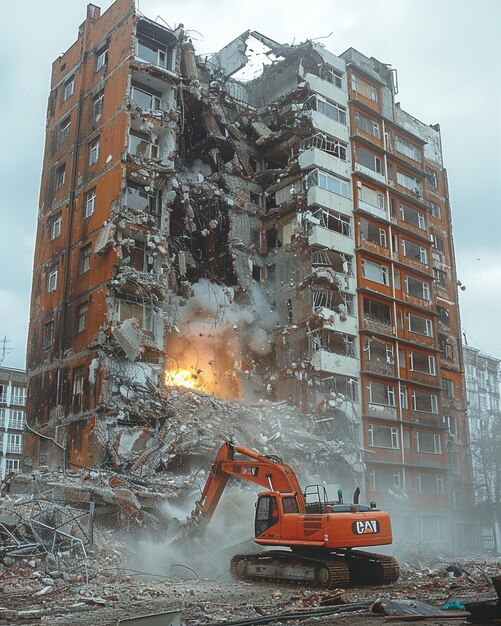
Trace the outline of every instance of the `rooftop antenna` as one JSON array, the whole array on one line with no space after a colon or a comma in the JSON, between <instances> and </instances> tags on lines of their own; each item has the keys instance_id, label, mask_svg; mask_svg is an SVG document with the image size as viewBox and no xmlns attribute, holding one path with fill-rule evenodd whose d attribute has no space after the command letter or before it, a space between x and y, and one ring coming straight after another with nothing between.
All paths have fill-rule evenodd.
<instances>
[{"instance_id":1,"label":"rooftop antenna","mask_svg":"<svg viewBox=\"0 0 501 626\"><path fill-rule=\"evenodd\" d=\"M6 336L6 334L2 340L0 340L0 365L2 364L5 359L7 352L11 350L11 348L7 347L7 344L8 340Z\"/></svg>"}]
</instances>

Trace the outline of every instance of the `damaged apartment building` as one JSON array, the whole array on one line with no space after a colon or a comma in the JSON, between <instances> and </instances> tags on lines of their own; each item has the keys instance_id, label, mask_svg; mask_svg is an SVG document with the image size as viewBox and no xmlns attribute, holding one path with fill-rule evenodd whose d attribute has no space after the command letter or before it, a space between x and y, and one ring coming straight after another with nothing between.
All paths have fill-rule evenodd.
<instances>
[{"instance_id":1,"label":"damaged apartment building","mask_svg":"<svg viewBox=\"0 0 501 626\"><path fill-rule=\"evenodd\" d=\"M446 174L443 166L439 126L425 125L396 104L397 76L392 68L351 48L338 57L312 41L297 45L279 44L254 31L245 32L213 56L198 56L182 25L174 30L144 17L130 0L118 0L104 13L91 4L74 45L53 63L34 268L28 352L29 408L33 426L41 436L32 436L24 458L28 464L114 466L121 450L146 455L168 420L165 402L172 390L187 387L224 400L288 402L329 459L332 444L345 464L336 466L348 484L361 484L367 499L407 513L395 521L425 540L464 543L468 521L455 514L457 524L450 526L450 512L467 509L471 494L457 287ZM247 77L251 40L267 59L259 76ZM326 461L317 473L332 484L333 466ZM256 407L256 432L268 419ZM214 446L232 432L213 431ZM202 419L198 431L212 427Z\"/></svg>"}]
</instances>

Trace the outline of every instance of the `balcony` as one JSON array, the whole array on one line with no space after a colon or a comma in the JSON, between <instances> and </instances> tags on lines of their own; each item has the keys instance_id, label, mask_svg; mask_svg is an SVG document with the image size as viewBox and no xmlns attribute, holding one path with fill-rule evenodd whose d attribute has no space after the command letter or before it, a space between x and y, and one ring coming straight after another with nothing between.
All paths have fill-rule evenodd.
<instances>
[{"instance_id":1,"label":"balcony","mask_svg":"<svg viewBox=\"0 0 501 626\"><path fill-rule=\"evenodd\" d=\"M21 454L22 452L22 445L20 444L9 444L8 443L6 452L8 453L17 454Z\"/></svg>"},{"instance_id":2,"label":"balcony","mask_svg":"<svg viewBox=\"0 0 501 626\"><path fill-rule=\"evenodd\" d=\"M316 129L335 137L349 144L350 139L348 126L344 125L317 111L312 110L308 112L310 113L313 125Z\"/></svg>"},{"instance_id":3,"label":"balcony","mask_svg":"<svg viewBox=\"0 0 501 626\"><path fill-rule=\"evenodd\" d=\"M354 172L360 172L365 175L370 177L379 182L385 184L385 178L384 174L375 171L369 168L358 163L354 163Z\"/></svg>"},{"instance_id":4,"label":"balcony","mask_svg":"<svg viewBox=\"0 0 501 626\"><path fill-rule=\"evenodd\" d=\"M324 97L340 104L346 106L348 97L346 92L328 81L324 80L313 74L307 73L304 79L309 83L311 90Z\"/></svg>"},{"instance_id":5,"label":"balcony","mask_svg":"<svg viewBox=\"0 0 501 626\"><path fill-rule=\"evenodd\" d=\"M379 208L361 200L358 200L358 209L369 213L377 217L386 221L390 221L387 211L384 209Z\"/></svg>"},{"instance_id":6,"label":"balcony","mask_svg":"<svg viewBox=\"0 0 501 626\"><path fill-rule=\"evenodd\" d=\"M354 240L350 237L343 235L338 232L328 229L320 225L314 225L311 229L308 240L310 246L316 245L335 250L345 254L354 255Z\"/></svg>"},{"instance_id":7,"label":"balcony","mask_svg":"<svg viewBox=\"0 0 501 626\"><path fill-rule=\"evenodd\" d=\"M314 313L324 320L325 320L324 328L327 330L336 330L351 335L357 335L358 329L356 317L352 316L345 316L341 317L339 313L326 307L320 306L314 308Z\"/></svg>"},{"instance_id":8,"label":"balcony","mask_svg":"<svg viewBox=\"0 0 501 626\"><path fill-rule=\"evenodd\" d=\"M382 405L369 402L367 406L367 414L371 417L375 417L381 419L386 419L397 420L397 408L392 406L386 405Z\"/></svg>"},{"instance_id":9,"label":"balcony","mask_svg":"<svg viewBox=\"0 0 501 626\"><path fill-rule=\"evenodd\" d=\"M395 377L395 364L382 361L366 360L364 365L364 369L368 372L378 375L388 376Z\"/></svg>"},{"instance_id":10,"label":"balcony","mask_svg":"<svg viewBox=\"0 0 501 626\"><path fill-rule=\"evenodd\" d=\"M351 163L348 161L344 161L334 155L327 152L317 147L310 147L299 154L299 164L302 170L306 170L315 167L325 170L345 178L350 178L351 174Z\"/></svg>"},{"instance_id":11,"label":"balcony","mask_svg":"<svg viewBox=\"0 0 501 626\"><path fill-rule=\"evenodd\" d=\"M312 364L315 369L319 371L323 371L340 374L358 379L359 373L359 363L358 359L327 351L323 349L319 349L312 355Z\"/></svg>"},{"instance_id":12,"label":"balcony","mask_svg":"<svg viewBox=\"0 0 501 626\"><path fill-rule=\"evenodd\" d=\"M335 210L344 215L349 216L353 216L353 203L351 199L330 191L325 190L318 186L313 186L308 189L307 196L307 203L308 207L321 206Z\"/></svg>"}]
</instances>

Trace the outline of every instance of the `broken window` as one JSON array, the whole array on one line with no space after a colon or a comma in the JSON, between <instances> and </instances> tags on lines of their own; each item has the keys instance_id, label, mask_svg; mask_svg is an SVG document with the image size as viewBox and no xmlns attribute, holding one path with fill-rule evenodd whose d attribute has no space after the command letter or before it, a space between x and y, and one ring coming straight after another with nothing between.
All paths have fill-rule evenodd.
<instances>
[{"instance_id":1,"label":"broken window","mask_svg":"<svg viewBox=\"0 0 501 626\"><path fill-rule=\"evenodd\" d=\"M312 263L313 267L331 267L334 271L348 275L352 275L352 270L351 257L339 252L331 250L318 250L313 253L312 258Z\"/></svg>"},{"instance_id":2,"label":"broken window","mask_svg":"<svg viewBox=\"0 0 501 626\"><path fill-rule=\"evenodd\" d=\"M389 272L388 268L377 263L372 262L362 258L362 274L367 280L388 286L389 284Z\"/></svg>"},{"instance_id":3,"label":"broken window","mask_svg":"<svg viewBox=\"0 0 501 626\"><path fill-rule=\"evenodd\" d=\"M427 250L421 246L415 243L408 240L403 239L401 240L402 254L406 257L417 261L424 264L428 264Z\"/></svg>"},{"instance_id":4,"label":"broken window","mask_svg":"<svg viewBox=\"0 0 501 626\"><path fill-rule=\"evenodd\" d=\"M444 391L444 396L447 398L454 398L454 384L453 380L443 377L442 380L442 387Z\"/></svg>"},{"instance_id":5,"label":"broken window","mask_svg":"<svg viewBox=\"0 0 501 626\"><path fill-rule=\"evenodd\" d=\"M415 161L421 162L421 152L420 148L406 140L398 136L395 136L395 147L397 151Z\"/></svg>"},{"instance_id":6,"label":"broken window","mask_svg":"<svg viewBox=\"0 0 501 626\"><path fill-rule=\"evenodd\" d=\"M342 87L342 81L343 73L335 69L331 66L327 64L322 64L320 71L320 78L329 82L337 87L341 89Z\"/></svg>"},{"instance_id":7,"label":"broken window","mask_svg":"<svg viewBox=\"0 0 501 626\"><path fill-rule=\"evenodd\" d=\"M104 89L102 89L93 97L92 101L91 114L94 119L98 120L102 114L104 102Z\"/></svg>"},{"instance_id":8,"label":"broken window","mask_svg":"<svg viewBox=\"0 0 501 626\"><path fill-rule=\"evenodd\" d=\"M312 215L320 221L320 226L339 233L349 237L351 237L351 219L341 214L331 210L322 208L314 212Z\"/></svg>"},{"instance_id":9,"label":"broken window","mask_svg":"<svg viewBox=\"0 0 501 626\"><path fill-rule=\"evenodd\" d=\"M430 211L433 217L439 220L441 220L442 219L441 208L438 204L432 201L429 201L430 207Z\"/></svg>"},{"instance_id":10,"label":"broken window","mask_svg":"<svg viewBox=\"0 0 501 626\"><path fill-rule=\"evenodd\" d=\"M317 169L308 174L305 180L306 187L309 188L312 186L318 186L326 190L342 196L346 198L350 198L350 186L348 182L330 174Z\"/></svg>"},{"instance_id":11,"label":"broken window","mask_svg":"<svg viewBox=\"0 0 501 626\"><path fill-rule=\"evenodd\" d=\"M158 137L152 134L151 137L149 134L131 130L129 140L129 153L135 156L142 158L151 159L158 158Z\"/></svg>"},{"instance_id":12,"label":"broken window","mask_svg":"<svg viewBox=\"0 0 501 626\"><path fill-rule=\"evenodd\" d=\"M423 392L413 391L412 394L413 404L413 408L415 411L432 413L434 414L438 414L438 401L436 395Z\"/></svg>"},{"instance_id":13,"label":"broken window","mask_svg":"<svg viewBox=\"0 0 501 626\"><path fill-rule=\"evenodd\" d=\"M368 424L368 436L369 446L374 447L378 447L396 449L400 449L399 440L398 429L390 427Z\"/></svg>"},{"instance_id":14,"label":"broken window","mask_svg":"<svg viewBox=\"0 0 501 626\"><path fill-rule=\"evenodd\" d=\"M364 185L359 186L358 196L359 200L373 207L383 210L385 209L385 200L384 195L380 193L375 190Z\"/></svg>"},{"instance_id":15,"label":"broken window","mask_svg":"<svg viewBox=\"0 0 501 626\"><path fill-rule=\"evenodd\" d=\"M306 150L312 148L317 148L334 156L343 161L347 161L348 146L336 138L328 134L319 132L319 133L305 139L301 144L301 149Z\"/></svg>"},{"instance_id":16,"label":"broken window","mask_svg":"<svg viewBox=\"0 0 501 626\"><path fill-rule=\"evenodd\" d=\"M281 245L278 239L278 232L276 228L272 227L266 231L266 240L267 252Z\"/></svg>"},{"instance_id":17,"label":"broken window","mask_svg":"<svg viewBox=\"0 0 501 626\"><path fill-rule=\"evenodd\" d=\"M442 238L437 235L432 235L432 247L436 250L441 253L444 253L445 248L444 246L444 242L443 238Z\"/></svg>"},{"instance_id":18,"label":"broken window","mask_svg":"<svg viewBox=\"0 0 501 626\"><path fill-rule=\"evenodd\" d=\"M69 136L71 124L71 117L67 117L61 124L58 132L57 139L57 145L58 147L67 141Z\"/></svg>"},{"instance_id":19,"label":"broken window","mask_svg":"<svg viewBox=\"0 0 501 626\"><path fill-rule=\"evenodd\" d=\"M381 174L383 171L381 158L377 157L376 155L365 149L357 146L356 153L356 159L357 163L377 173Z\"/></svg>"},{"instance_id":20,"label":"broken window","mask_svg":"<svg viewBox=\"0 0 501 626\"><path fill-rule=\"evenodd\" d=\"M89 306L89 302L85 302L78 306L77 313L77 332L81 332L86 329L87 325L87 317Z\"/></svg>"},{"instance_id":21,"label":"broken window","mask_svg":"<svg viewBox=\"0 0 501 626\"><path fill-rule=\"evenodd\" d=\"M63 92L63 102L70 98L73 94L74 90L74 77L71 77L65 84Z\"/></svg>"},{"instance_id":22,"label":"broken window","mask_svg":"<svg viewBox=\"0 0 501 626\"><path fill-rule=\"evenodd\" d=\"M108 46L106 45L99 49L96 53L96 72L97 72L101 69L107 66L108 60Z\"/></svg>"},{"instance_id":23,"label":"broken window","mask_svg":"<svg viewBox=\"0 0 501 626\"><path fill-rule=\"evenodd\" d=\"M311 333L310 338L310 344L312 351L324 350L328 352L356 358L355 341L355 337L342 333L325 330L321 330Z\"/></svg>"},{"instance_id":24,"label":"broken window","mask_svg":"<svg viewBox=\"0 0 501 626\"><path fill-rule=\"evenodd\" d=\"M425 171L426 179L427 183L431 185L433 188L438 189L438 177L436 172L430 168L429 167L425 167Z\"/></svg>"},{"instance_id":25,"label":"broken window","mask_svg":"<svg viewBox=\"0 0 501 626\"><path fill-rule=\"evenodd\" d=\"M53 217L50 221L50 233L49 237L51 241L56 238L61 234L62 222L62 211Z\"/></svg>"},{"instance_id":26,"label":"broken window","mask_svg":"<svg viewBox=\"0 0 501 626\"><path fill-rule=\"evenodd\" d=\"M141 60L146 62L163 68L170 69L171 63L171 50L164 45L161 44L138 33L137 42L137 57Z\"/></svg>"},{"instance_id":27,"label":"broken window","mask_svg":"<svg viewBox=\"0 0 501 626\"><path fill-rule=\"evenodd\" d=\"M387 235L386 230L378 227L364 218L361 218L359 223L361 239L371 242L386 248L387 246Z\"/></svg>"},{"instance_id":28,"label":"broken window","mask_svg":"<svg viewBox=\"0 0 501 626\"><path fill-rule=\"evenodd\" d=\"M363 302L363 306L364 318L384 323L384 324L391 325L391 314L389 306L376 301L364 298Z\"/></svg>"},{"instance_id":29,"label":"broken window","mask_svg":"<svg viewBox=\"0 0 501 626\"><path fill-rule=\"evenodd\" d=\"M317 96L315 99L315 103L316 109L319 113L341 124L346 125L346 109L342 107L336 103L328 101L322 98Z\"/></svg>"},{"instance_id":30,"label":"broken window","mask_svg":"<svg viewBox=\"0 0 501 626\"><path fill-rule=\"evenodd\" d=\"M368 398L369 403L396 407L395 398L395 388L391 385L371 381L367 384Z\"/></svg>"},{"instance_id":31,"label":"broken window","mask_svg":"<svg viewBox=\"0 0 501 626\"><path fill-rule=\"evenodd\" d=\"M430 288L429 284L425 282L415 278L409 276L405 276L404 280L405 288L405 292L410 295L430 302Z\"/></svg>"},{"instance_id":32,"label":"broken window","mask_svg":"<svg viewBox=\"0 0 501 626\"><path fill-rule=\"evenodd\" d=\"M57 168L55 172L54 185L54 190L56 191L63 187L63 186L65 182L65 164L63 164Z\"/></svg>"},{"instance_id":33,"label":"broken window","mask_svg":"<svg viewBox=\"0 0 501 626\"><path fill-rule=\"evenodd\" d=\"M142 330L150 332L153 330L153 307L151 303L142 300L129 294L127 296L119 297L118 302L118 317L119 321L123 321L127 319L134 319L138 320Z\"/></svg>"},{"instance_id":34,"label":"broken window","mask_svg":"<svg viewBox=\"0 0 501 626\"><path fill-rule=\"evenodd\" d=\"M81 395L83 392L83 365L73 368L73 395Z\"/></svg>"},{"instance_id":35,"label":"broken window","mask_svg":"<svg viewBox=\"0 0 501 626\"><path fill-rule=\"evenodd\" d=\"M357 128L362 130L368 133L377 138L381 137L380 136L380 131L379 124L376 122L357 111L355 114L355 124Z\"/></svg>"},{"instance_id":36,"label":"broken window","mask_svg":"<svg viewBox=\"0 0 501 626\"><path fill-rule=\"evenodd\" d=\"M139 186L129 181L126 188L125 201L126 206L134 210L148 213L154 216L159 220L161 213L161 197L159 192L146 191L144 187Z\"/></svg>"},{"instance_id":37,"label":"broken window","mask_svg":"<svg viewBox=\"0 0 501 626\"><path fill-rule=\"evenodd\" d=\"M84 219L88 218L94 213L96 201L96 186L90 190L85 194L84 201Z\"/></svg>"},{"instance_id":38,"label":"broken window","mask_svg":"<svg viewBox=\"0 0 501 626\"><path fill-rule=\"evenodd\" d=\"M425 354L420 352L410 351L409 353L410 367L411 370L421 372L426 374L435 375L436 373L436 368L435 357L430 355Z\"/></svg>"},{"instance_id":39,"label":"broken window","mask_svg":"<svg viewBox=\"0 0 501 626\"><path fill-rule=\"evenodd\" d=\"M434 283L438 286L442 288L447 288L447 275L445 271L434 268L433 267L433 271Z\"/></svg>"},{"instance_id":40,"label":"broken window","mask_svg":"<svg viewBox=\"0 0 501 626\"><path fill-rule=\"evenodd\" d=\"M449 309L445 307L437 306L437 310L440 323L441 322L445 325L449 327L450 327L450 313Z\"/></svg>"},{"instance_id":41,"label":"broken window","mask_svg":"<svg viewBox=\"0 0 501 626\"><path fill-rule=\"evenodd\" d=\"M439 349L447 358L453 358L452 346L450 345L448 336L443 334L439 333L438 337L438 341Z\"/></svg>"},{"instance_id":42,"label":"broken window","mask_svg":"<svg viewBox=\"0 0 501 626\"><path fill-rule=\"evenodd\" d=\"M54 341L54 329L55 327L54 320L51 320L43 325L43 339L42 346L43 350L49 349L52 345Z\"/></svg>"},{"instance_id":43,"label":"broken window","mask_svg":"<svg viewBox=\"0 0 501 626\"><path fill-rule=\"evenodd\" d=\"M83 274L90 270L91 259L92 249L92 244L87 244L80 249L79 266L79 274Z\"/></svg>"},{"instance_id":44,"label":"broken window","mask_svg":"<svg viewBox=\"0 0 501 626\"><path fill-rule=\"evenodd\" d=\"M409 190L413 193L418 196L422 195L422 182L418 179L404 172L397 170L397 183L402 186Z\"/></svg>"},{"instance_id":45,"label":"broken window","mask_svg":"<svg viewBox=\"0 0 501 626\"><path fill-rule=\"evenodd\" d=\"M89 165L93 165L93 164L97 163L99 156L100 141L100 137L98 137L92 141L89 145Z\"/></svg>"},{"instance_id":46,"label":"broken window","mask_svg":"<svg viewBox=\"0 0 501 626\"><path fill-rule=\"evenodd\" d=\"M47 291L52 292L56 291L57 287L58 271L58 265L54 265L49 267L48 271L47 286Z\"/></svg>"},{"instance_id":47,"label":"broken window","mask_svg":"<svg viewBox=\"0 0 501 626\"><path fill-rule=\"evenodd\" d=\"M140 107L144 109L159 110L161 107L161 93L156 91L150 87L146 87L136 82L132 82L132 87L131 91L132 95L132 100Z\"/></svg>"},{"instance_id":48,"label":"broken window","mask_svg":"<svg viewBox=\"0 0 501 626\"><path fill-rule=\"evenodd\" d=\"M417 453L418 452L441 454L442 450L441 439L440 434L436 433L414 431L414 447Z\"/></svg>"},{"instance_id":49,"label":"broken window","mask_svg":"<svg viewBox=\"0 0 501 626\"><path fill-rule=\"evenodd\" d=\"M394 351L393 346L375 337L372 337L367 339L364 346L364 351L369 361L374 362L394 365Z\"/></svg>"},{"instance_id":50,"label":"broken window","mask_svg":"<svg viewBox=\"0 0 501 626\"><path fill-rule=\"evenodd\" d=\"M431 337L433 337L433 324L431 319L422 317L415 314L409 313L408 316L408 330L415 333Z\"/></svg>"},{"instance_id":51,"label":"broken window","mask_svg":"<svg viewBox=\"0 0 501 626\"><path fill-rule=\"evenodd\" d=\"M419 211L415 209L402 204L400 204L400 219L422 230L426 230L426 223L424 214Z\"/></svg>"}]
</instances>

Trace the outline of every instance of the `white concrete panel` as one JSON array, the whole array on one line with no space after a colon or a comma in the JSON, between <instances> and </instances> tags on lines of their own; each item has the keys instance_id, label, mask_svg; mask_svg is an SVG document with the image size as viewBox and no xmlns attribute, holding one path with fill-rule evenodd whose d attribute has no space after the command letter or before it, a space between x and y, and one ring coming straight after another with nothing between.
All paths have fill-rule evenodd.
<instances>
[{"instance_id":1,"label":"white concrete panel","mask_svg":"<svg viewBox=\"0 0 501 626\"><path fill-rule=\"evenodd\" d=\"M341 105L346 107L348 101L347 92L334 85L328 81L320 78L312 74L306 73L305 80L309 83L312 90L322 96Z\"/></svg>"},{"instance_id":2,"label":"white concrete panel","mask_svg":"<svg viewBox=\"0 0 501 626\"><path fill-rule=\"evenodd\" d=\"M320 130L349 144L349 131L348 127L316 111L310 111L314 127L318 130Z\"/></svg>"},{"instance_id":3,"label":"white concrete panel","mask_svg":"<svg viewBox=\"0 0 501 626\"><path fill-rule=\"evenodd\" d=\"M384 175L376 172L358 163L355 163L355 170L363 173L370 177L379 182L385 183L385 179L386 180Z\"/></svg>"},{"instance_id":4,"label":"white concrete panel","mask_svg":"<svg viewBox=\"0 0 501 626\"><path fill-rule=\"evenodd\" d=\"M316 205L334 209L335 210L344 215L352 217L353 215L353 207L352 200L339 195L333 192L328 191L316 186L312 186L308 191L307 196L307 203L309 207Z\"/></svg>"},{"instance_id":5,"label":"white concrete panel","mask_svg":"<svg viewBox=\"0 0 501 626\"><path fill-rule=\"evenodd\" d=\"M312 364L315 369L319 371L323 371L340 374L351 377L358 377L360 373L360 361L357 359L329 352L325 350L317 350L312 357Z\"/></svg>"},{"instance_id":6,"label":"white concrete panel","mask_svg":"<svg viewBox=\"0 0 501 626\"><path fill-rule=\"evenodd\" d=\"M302 169L310 169L314 167L317 167L345 178L350 178L351 174L351 161L344 161L318 148L310 148L299 155L299 164Z\"/></svg>"},{"instance_id":7,"label":"white concrete panel","mask_svg":"<svg viewBox=\"0 0 501 626\"><path fill-rule=\"evenodd\" d=\"M359 209L366 211L379 218L389 221L389 217L386 210L381 209L365 202L359 200L358 205Z\"/></svg>"},{"instance_id":8,"label":"white concrete panel","mask_svg":"<svg viewBox=\"0 0 501 626\"><path fill-rule=\"evenodd\" d=\"M326 248L336 250L347 254L354 255L355 248L354 245L354 239L341 234L318 225L314 225L309 236L309 245L319 245Z\"/></svg>"}]
</instances>

